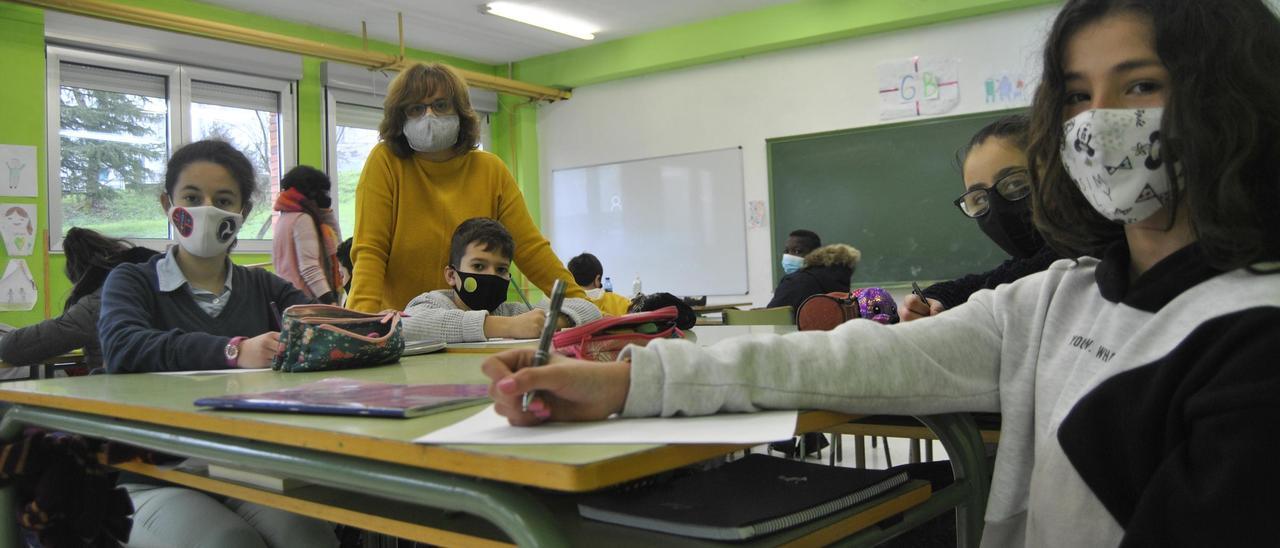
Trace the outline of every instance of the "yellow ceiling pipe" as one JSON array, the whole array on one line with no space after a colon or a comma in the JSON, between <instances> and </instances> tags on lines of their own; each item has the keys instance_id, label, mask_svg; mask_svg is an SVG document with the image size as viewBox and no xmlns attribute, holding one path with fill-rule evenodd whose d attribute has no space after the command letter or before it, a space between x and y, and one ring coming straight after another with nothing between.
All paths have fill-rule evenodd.
<instances>
[{"instance_id":1,"label":"yellow ceiling pipe","mask_svg":"<svg viewBox=\"0 0 1280 548\"><path fill-rule=\"evenodd\" d=\"M105 0L13 0L20 3L58 11L209 38L364 66L374 70L396 70L417 61L403 56L343 47L315 41L145 8L118 4ZM467 81L470 86L547 101L570 99L571 92L454 67Z\"/></svg>"}]
</instances>

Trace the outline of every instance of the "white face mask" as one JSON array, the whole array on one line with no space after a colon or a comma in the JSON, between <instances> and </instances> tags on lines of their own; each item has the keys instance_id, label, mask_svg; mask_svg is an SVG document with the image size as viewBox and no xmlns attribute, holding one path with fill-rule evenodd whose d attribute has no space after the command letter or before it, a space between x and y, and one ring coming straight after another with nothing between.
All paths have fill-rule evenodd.
<instances>
[{"instance_id":1,"label":"white face mask","mask_svg":"<svg viewBox=\"0 0 1280 548\"><path fill-rule=\"evenodd\" d=\"M420 152L438 152L452 147L458 141L459 125L459 116L454 114L438 116L433 113L409 120L404 124L403 132L411 148Z\"/></svg>"},{"instance_id":2,"label":"white face mask","mask_svg":"<svg viewBox=\"0 0 1280 548\"><path fill-rule=\"evenodd\" d=\"M586 290L586 296L591 300L598 300L604 296L605 290L602 288L595 288Z\"/></svg>"},{"instance_id":3,"label":"white face mask","mask_svg":"<svg viewBox=\"0 0 1280 548\"><path fill-rule=\"evenodd\" d=\"M241 214L226 211L213 206L187 207L174 206L169 209L169 218L174 230L175 237L183 250L194 256L206 258L215 257L226 252L235 240L237 234L243 223L243 218Z\"/></svg>"},{"instance_id":4,"label":"white face mask","mask_svg":"<svg viewBox=\"0 0 1280 548\"><path fill-rule=\"evenodd\" d=\"M1103 217L1126 224L1140 222L1150 217L1170 201L1171 187L1165 164L1161 156L1161 134L1162 107L1142 109L1095 109L1086 111L1065 122L1061 154L1063 165L1084 196Z\"/></svg>"}]
</instances>

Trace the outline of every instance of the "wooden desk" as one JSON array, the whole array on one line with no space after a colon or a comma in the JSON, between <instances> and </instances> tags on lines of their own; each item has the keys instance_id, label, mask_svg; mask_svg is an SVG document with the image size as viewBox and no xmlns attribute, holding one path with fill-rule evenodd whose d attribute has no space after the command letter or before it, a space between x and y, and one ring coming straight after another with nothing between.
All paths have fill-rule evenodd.
<instances>
[{"instance_id":1,"label":"wooden desk","mask_svg":"<svg viewBox=\"0 0 1280 548\"><path fill-rule=\"evenodd\" d=\"M275 494L198 476L186 476L142 465L126 465L128 469L186 485L381 532L436 543L452 544L493 541L493 535L475 535L448 514L441 525L424 517L411 522L397 518L396 507L408 504L469 514L502 530L496 539L531 546L564 546L576 530L599 530L557 513L564 496L527 489L532 487L567 493L585 492L652 475L746 448L739 445L436 446L413 444L412 439L460 420L484 408L472 407L406 420L285 414L207 411L190 404L198 397L284 388L332 376L396 383L485 383L478 366L485 356L469 354L436 354L406 358L398 365L331 373L260 373L189 376L140 374L110 375L14 382L0 387L0 400L7 402L0 425L0 439L14 440L27 425L105 438L153 450L310 481L317 487L309 495ZM966 479L967 469L959 469L957 482L928 500L896 526L860 533L882 539L958 505L962 538L968 538L963 515L974 514L980 526L987 490L978 467L976 480ZM826 412L802 412L796 432L818 431L851 420L851 416ZM944 440L966 445L963 416L940 418L947 428L938 433ZM15 495L11 487L0 492L0 512L13 516ZM13 520L0 520L0 539L14 539ZM972 443L980 459L981 444L970 420ZM382 504L358 505L362 497Z\"/></svg>"}]
</instances>

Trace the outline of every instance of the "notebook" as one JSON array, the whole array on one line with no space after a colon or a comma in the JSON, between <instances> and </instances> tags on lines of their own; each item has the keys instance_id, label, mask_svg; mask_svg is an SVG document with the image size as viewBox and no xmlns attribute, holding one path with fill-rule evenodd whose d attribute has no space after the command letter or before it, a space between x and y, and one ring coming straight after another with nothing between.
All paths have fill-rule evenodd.
<instances>
[{"instance_id":1,"label":"notebook","mask_svg":"<svg viewBox=\"0 0 1280 548\"><path fill-rule=\"evenodd\" d=\"M409 418L487 401L487 385L456 384L406 385L364 381L346 378L328 378L286 389L257 393L219 396L197 399L193 405L226 410L236 410L371 416Z\"/></svg>"},{"instance_id":2,"label":"notebook","mask_svg":"<svg viewBox=\"0 0 1280 548\"><path fill-rule=\"evenodd\" d=\"M405 346L401 356L411 356L431 353L446 349L447 344L443 341L423 340L417 341L405 341Z\"/></svg>"},{"instance_id":3,"label":"notebook","mask_svg":"<svg viewBox=\"0 0 1280 548\"><path fill-rule=\"evenodd\" d=\"M793 527L865 502L906 482L908 478L906 472L835 467L754 454L713 469L678 477L669 481L585 497L578 504L579 513L585 518L665 533L714 540L743 540Z\"/></svg>"}]
</instances>

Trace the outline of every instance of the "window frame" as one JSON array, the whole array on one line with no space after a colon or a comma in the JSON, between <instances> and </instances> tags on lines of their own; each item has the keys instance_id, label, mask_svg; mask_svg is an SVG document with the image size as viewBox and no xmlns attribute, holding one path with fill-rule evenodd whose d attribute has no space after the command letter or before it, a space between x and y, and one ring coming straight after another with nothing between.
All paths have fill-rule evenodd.
<instances>
[{"instance_id":1,"label":"window frame","mask_svg":"<svg viewBox=\"0 0 1280 548\"><path fill-rule=\"evenodd\" d=\"M383 96L372 93L348 90L325 85L325 160L326 172L332 180L335 191L338 185L337 150L337 117L339 103L355 105L383 110ZM335 220L341 225L339 201L335 198L333 208ZM341 234L345 238L351 238L353 234Z\"/></svg>"},{"instance_id":2,"label":"window frame","mask_svg":"<svg viewBox=\"0 0 1280 548\"><path fill-rule=\"evenodd\" d=\"M237 73L221 70L98 52L49 44L46 48L46 127L47 165L46 176L49 246L50 252L62 252L63 227L61 165L61 63L65 62L149 74L166 78L168 113L166 162L175 150L192 142L192 80L256 89L277 93L280 134L281 176L297 164L296 82ZM241 239L231 253L271 253L272 240ZM128 238L136 245L163 251L174 242L171 238ZM271 207L269 192L265 192L254 208ZM161 214L159 200L157 195L157 214Z\"/></svg>"}]
</instances>

